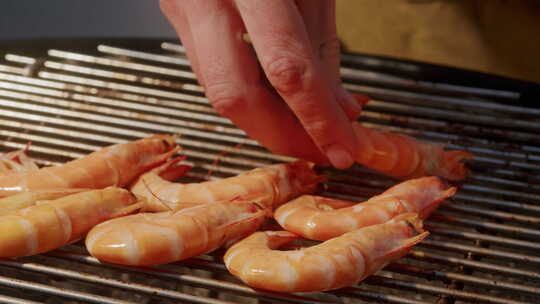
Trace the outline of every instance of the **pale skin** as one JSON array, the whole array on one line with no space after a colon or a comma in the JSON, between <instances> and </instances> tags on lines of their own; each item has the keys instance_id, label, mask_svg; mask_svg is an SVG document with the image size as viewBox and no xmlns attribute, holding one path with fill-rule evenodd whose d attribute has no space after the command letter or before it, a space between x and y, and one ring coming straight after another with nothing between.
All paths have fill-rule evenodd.
<instances>
[{"instance_id":1,"label":"pale skin","mask_svg":"<svg viewBox=\"0 0 540 304\"><path fill-rule=\"evenodd\" d=\"M290 155L323 164L331 164L337 168L346 168L353 164L358 144L350 122L358 117L362 109L343 87L339 75L339 44L336 33L335 12L335 1L325 0L160 0L161 9L175 29L185 47L193 69L217 113L228 118L251 137L255 139L275 153ZM250 43L245 42L246 33L250 38Z\"/></svg>"}]
</instances>

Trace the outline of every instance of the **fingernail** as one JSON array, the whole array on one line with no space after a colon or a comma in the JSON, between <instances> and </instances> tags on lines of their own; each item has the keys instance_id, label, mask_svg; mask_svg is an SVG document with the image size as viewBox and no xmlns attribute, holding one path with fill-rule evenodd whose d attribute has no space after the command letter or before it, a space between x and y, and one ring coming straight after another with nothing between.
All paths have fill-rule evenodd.
<instances>
[{"instance_id":1,"label":"fingernail","mask_svg":"<svg viewBox=\"0 0 540 304\"><path fill-rule=\"evenodd\" d=\"M339 144L334 144L325 149L325 153L328 158L333 166L339 169L345 169L349 167L354 163L354 159L349 151Z\"/></svg>"}]
</instances>

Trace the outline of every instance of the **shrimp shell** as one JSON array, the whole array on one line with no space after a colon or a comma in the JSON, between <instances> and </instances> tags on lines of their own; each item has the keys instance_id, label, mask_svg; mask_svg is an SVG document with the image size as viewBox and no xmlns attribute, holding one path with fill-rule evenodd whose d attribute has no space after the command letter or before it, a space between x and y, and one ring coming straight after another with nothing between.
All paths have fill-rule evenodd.
<instances>
[{"instance_id":1,"label":"shrimp shell","mask_svg":"<svg viewBox=\"0 0 540 304\"><path fill-rule=\"evenodd\" d=\"M150 137L131 142L109 146L84 157L67 163L60 166L48 167L37 170L16 173L0 176L0 198L25 191L78 188L86 188L99 189L111 186L123 187L142 173L161 164L180 148L175 145L175 138L167 135L156 135Z\"/></svg>"},{"instance_id":2,"label":"shrimp shell","mask_svg":"<svg viewBox=\"0 0 540 304\"><path fill-rule=\"evenodd\" d=\"M174 212L170 211L158 213L141 213L116 219L102 223L91 230L86 239L86 246L91 255L102 261L126 265L157 265L181 260L215 250L226 243L246 236L254 232L263 222L266 216L265 211L258 208L255 203L239 201L204 204Z\"/></svg>"},{"instance_id":3,"label":"shrimp shell","mask_svg":"<svg viewBox=\"0 0 540 304\"><path fill-rule=\"evenodd\" d=\"M463 151L445 151L443 145L421 142L409 136L380 131L372 130L363 126L357 122L353 122L353 128L361 145L360 150L356 157L356 161L360 164L393 177L401 179L406 179L432 175L442 177L449 180L458 181L465 179L468 173L467 169L464 165L464 161L473 158L473 154Z\"/></svg>"},{"instance_id":4,"label":"shrimp shell","mask_svg":"<svg viewBox=\"0 0 540 304\"><path fill-rule=\"evenodd\" d=\"M2 198L0 198L0 216L10 212L28 207L51 200L57 199L68 195L90 190L92 189L63 189L61 190L49 190L28 192L24 192L10 196Z\"/></svg>"},{"instance_id":5,"label":"shrimp shell","mask_svg":"<svg viewBox=\"0 0 540 304\"><path fill-rule=\"evenodd\" d=\"M38 170L39 168L33 159L27 156L26 151L28 150L29 144L25 149L9 152L5 154L0 154L0 175L6 174L10 174L16 172L21 172L34 170Z\"/></svg>"},{"instance_id":6,"label":"shrimp shell","mask_svg":"<svg viewBox=\"0 0 540 304\"><path fill-rule=\"evenodd\" d=\"M403 256L416 244L425 238L429 233L422 230L422 221L414 214L407 213L388 222L363 228L347 233L314 246L297 250L286 251L274 250L300 237L287 231L275 231L257 232L232 246L225 254L224 261L227 268L233 275L252 287L281 292L308 292L332 290L352 285L381 269L389 263L398 259Z\"/></svg>"},{"instance_id":7,"label":"shrimp shell","mask_svg":"<svg viewBox=\"0 0 540 304\"><path fill-rule=\"evenodd\" d=\"M0 257L14 257L27 256L45 252L58 248L79 239L87 233L92 227L105 220L131 212L136 208L136 199L128 190L111 187L106 189L88 191L66 196L62 198L8 213L0 217Z\"/></svg>"},{"instance_id":8,"label":"shrimp shell","mask_svg":"<svg viewBox=\"0 0 540 304\"><path fill-rule=\"evenodd\" d=\"M438 177L424 177L406 181L392 187L381 194L361 203L354 203L316 196L304 195L278 208L273 215L276 221L286 230L300 235L308 239L324 241L341 235L347 232L371 225L384 223L394 217L407 212L413 212L418 213L422 219L427 218L439 205L445 199L453 195L456 191L456 187L450 187Z\"/></svg>"},{"instance_id":9,"label":"shrimp shell","mask_svg":"<svg viewBox=\"0 0 540 304\"><path fill-rule=\"evenodd\" d=\"M302 194L314 191L323 178L314 171L311 163L304 161L300 161L284 164L278 164L252 170L233 177L227 178L221 180L187 184L175 183L167 181L176 179L184 173L186 169L176 164L180 159L173 159L165 164L141 176L131 189L132 193L148 199L144 211L151 211L155 212L171 210L175 210L195 204L200 204L227 201L237 198L244 200L256 201L262 205L271 208L278 206Z\"/></svg>"}]
</instances>

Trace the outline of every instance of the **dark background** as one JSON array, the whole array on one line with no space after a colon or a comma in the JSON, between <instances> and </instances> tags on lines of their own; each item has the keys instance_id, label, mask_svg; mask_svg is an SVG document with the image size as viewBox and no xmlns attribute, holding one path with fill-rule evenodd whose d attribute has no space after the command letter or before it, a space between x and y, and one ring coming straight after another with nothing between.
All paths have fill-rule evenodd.
<instances>
[{"instance_id":1,"label":"dark background","mask_svg":"<svg viewBox=\"0 0 540 304\"><path fill-rule=\"evenodd\" d=\"M107 37L173 39L177 38L175 32L161 13L158 0L1 0L0 25L0 40L59 38L73 37L80 38L92 38Z\"/></svg>"}]
</instances>

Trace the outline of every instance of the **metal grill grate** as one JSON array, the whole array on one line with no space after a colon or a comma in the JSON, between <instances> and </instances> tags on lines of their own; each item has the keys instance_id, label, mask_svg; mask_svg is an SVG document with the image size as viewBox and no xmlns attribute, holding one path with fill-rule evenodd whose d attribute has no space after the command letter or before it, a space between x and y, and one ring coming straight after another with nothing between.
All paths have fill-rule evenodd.
<instances>
[{"instance_id":1,"label":"metal grill grate","mask_svg":"<svg viewBox=\"0 0 540 304\"><path fill-rule=\"evenodd\" d=\"M540 108L519 106L520 92L480 88L414 80L377 71L374 67L382 66L414 72L418 67L413 64L391 62L363 56L345 55L342 73L347 89L368 94L375 99L365 109L362 120L370 127L404 133L429 141L449 143L450 148L469 150L478 156L471 166L474 171L452 202L446 202L426 224L432 235L407 256L356 286L332 292L288 295L252 290L230 276L220 261L220 252L163 267L131 268L101 264L89 256L79 243L47 254L13 260L0 260L0 302L13 303L59 302L120 303L485 303L540 303ZM196 169L186 179L199 181L212 169L216 178L233 175L252 168L291 159L269 153L225 119L215 114L197 83L179 44L163 43L160 51L147 52L104 45L82 51L51 50L41 56L31 57L24 53L6 54L0 68L0 150L19 149L32 140L31 155L45 164L55 164L84 155L101 147L158 133L182 134L178 141ZM326 170L329 180L324 195L359 201L381 191L396 182L357 166L347 171ZM219 168L211 164L223 150L231 153L220 158ZM241 149L231 149L241 143Z\"/></svg>"}]
</instances>

